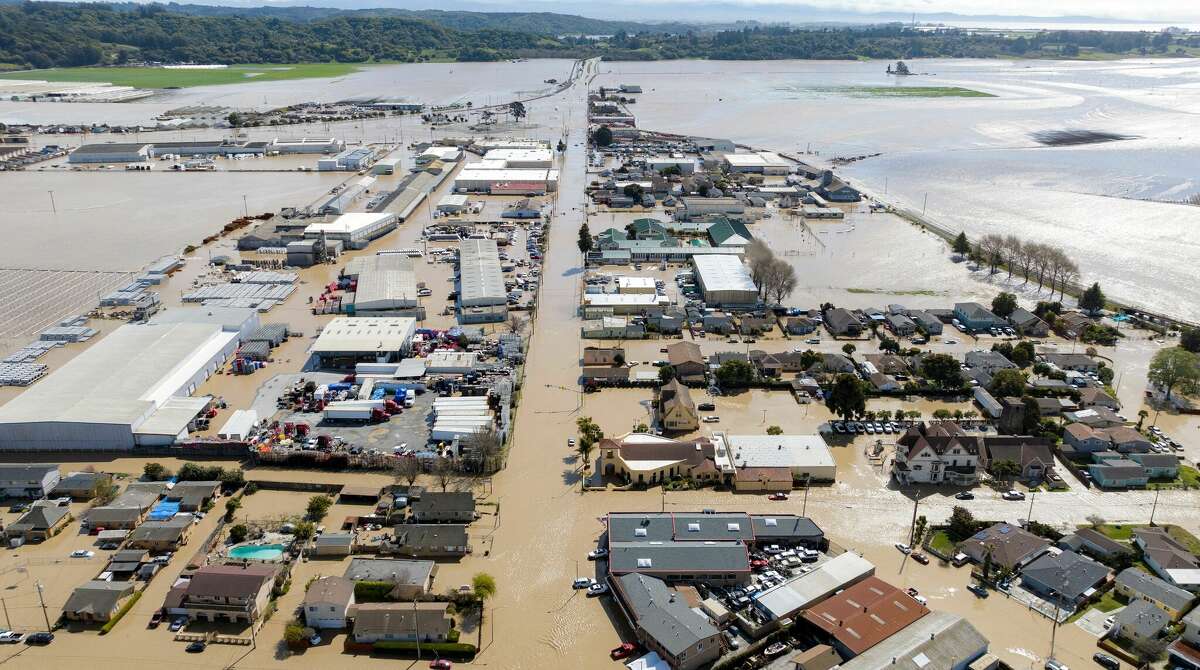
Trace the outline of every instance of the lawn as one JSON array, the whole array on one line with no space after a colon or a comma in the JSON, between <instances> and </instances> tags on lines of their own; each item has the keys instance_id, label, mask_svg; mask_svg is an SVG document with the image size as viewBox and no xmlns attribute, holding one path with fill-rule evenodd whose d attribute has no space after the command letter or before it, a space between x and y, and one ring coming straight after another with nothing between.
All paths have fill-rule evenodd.
<instances>
[{"instance_id":1,"label":"lawn","mask_svg":"<svg viewBox=\"0 0 1200 670\"><path fill-rule=\"evenodd\" d=\"M1122 542L1131 542L1133 530L1141 525L1134 524L1117 525L1111 524L1102 524L1096 528L1096 530L1111 539ZM1079 527L1090 527L1085 525Z\"/></svg>"},{"instance_id":2,"label":"lawn","mask_svg":"<svg viewBox=\"0 0 1200 670\"><path fill-rule=\"evenodd\" d=\"M174 88L241 83L253 81L270 81L309 78L337 77L358 71L361 66L347 63L309 63L287 65L283 64L231 65L225 68L213 69L170 69L159 67L93 67L14 71L6 72L0 75L4 79L38 79L56 82L106 82L117 85L148 89Z\"/></svg>"},{"instance_id":3,"label":"lawn","mask_svg":"<svg viewBox=\"0 0 1200 670\"><path fill-rule=\"evenodd\" d=\"M1138 528L1145 528L1145 524L1104 524L1097 527L1098 531L1111 539L1123 542L1131 542L1133 535L1133 531ZM1200 540L1194 535L1181 527L1172 525L1163 526L1171 537L1182 544L1191 552L1200 554Z\"/></svg>"},{"instance_id":4,"label":"lawn","mask_svg":"<svg viewBox=\"0 0 1200 670\"><path fill-rule=\"evenodd\" d=\"M938 531L931 536L929 543L932 548L944 555L952 557L955 553L955 543L949 537L945 531Z\"/></svg>"},{"instance_id":5,"label":"lawn","mask_svg":"<svg viewBox=\"0 0 1200 670\"><path fill-rule=\"evenodd\" d=\"M1103 593L1102 597L1090 606L1077 612L1068 618L1067 622L1073 622L1081 617L1092 609L1097 609L1105 613L1111 612L1128 604L1116 595L1114 590L1111 589Z\"/></svg>"},{"instance_id":6,"label":"lawn","mask_svg":"<svg viewBox=\"0 0 1200 670\"><path fill-rule=\"evenodd\" d=\"M838 87L820 87L811 89L825 93L842 94L854 97L904 97L927 98L952 97L997 97L992 94L961 87L947 86L840 86Z\"/></svg>"},{"instance_id":7,"label":"lawn","mask_svg":"<svg viewBox=\"0 0 1200 670\"><path fill-rule=\"evenodd\" d=\"M1195 468L1181 464L1178 469L1178 475L1176 479L1172 480L1151 480L1147 487L1150 489L1196 488L1200 486L1200 472Z\"/></svg>"}]
</instances>

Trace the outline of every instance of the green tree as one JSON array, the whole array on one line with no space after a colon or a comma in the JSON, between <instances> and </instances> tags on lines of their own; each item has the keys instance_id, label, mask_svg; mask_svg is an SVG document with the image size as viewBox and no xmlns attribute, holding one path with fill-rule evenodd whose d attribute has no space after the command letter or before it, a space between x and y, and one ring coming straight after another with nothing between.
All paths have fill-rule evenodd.
<instances>
[{"instance_id":1,"label":"green tree","mask_svg":"<svg viewBox=\"0 0 1200 670\"><path fill-rule=\"evenodd\" d=\"M1145 420L1149 415L1148 411L1144 409L1138 411L1138 421L1136 427L1137 431L1141 431Z\"/></svg>"},{"instance_id":2,"label":"green tree","mask_svg":"<svg viewBox=\"0 0 1200 670\"><path fill-rule=\"evenodd\" d=\"M1018 369L1002 369L995 373L988 387L989 392L997 398L1010 397L1019 397L1024 394L1027 381L1027 376Z\"/></svg>"},{"instance_id":3,"label":"green tree","mask_svg":"<svg viewBox=\"0 0 1200 670\"><path fill-rule=\"evenodd\" d=\"M475 597L481 604L495 596L497 592L497 586L494 577L487 573L480 572L475 574L472 579L472 590Z\"/></svg>"},{"instance_id":4,"label":"green tree","mask_svg":"<svg viewBox=\"0 0 1200 670\"><path fill-rule=\"evenodd\" d=\"M666 384L676 377L676 369L670 365L659 367L658 375L660 384Z\"/></svg>"},{"instance_id":5,"label":"green tree","mask_svg":"<svg viewBox=\"0 0 1200 670\"><path fill-rule=\"evenodd\" d=\"M601 124L592 134L592 140L595 145L601 147L606 147L612 144L613 140L613 135L611 129L607 126Z\"/></svg>"},{"instance_id":6,"label":"green tree","mask_svg":"<svg viewBox=\"0 0 1200 670\"><path fill-rule=\"evenodd\" d=\"M509 104L509 112L515 120L519 121L527 115L526 109L523 103L519 101L514 101Z\"/></svg>"},{"instance_id":7,"label":"green tree","mask_svg":"<svg viewBox=\"0 0 1200 670\"><path fill-rule=\"evenodd\" d=\"M897 340L885 336L880 338L879 345L879 349L887 353L897 354L900 350L900 344Z\"/></svg>"},{"instance_id":8,"label":"green tree","mask_svg":"<svg viewBox=\"0 0 1200 670\"><path fill-rule=\"evenodd\" d=\"M783 430L780 426L776 425L770 425L766 431L767 435L775 436L783 434Z\"/></svg>"},{"instance_id":9,"label":"green tree","mask_svg":"<svg viewBox=\"0 0 1200 670\"><path fill-rule=\"evenodd\" d=\"M843 344L842 350L847 357L852 357L856 350L856 346L850 343Z\"/></svg>"},{"instance_id":10,"label":"green tree","mask_svg":"<svg viewBox=\"0 0 1200 670\"><path fill-rule=\"evenodd\" d=\"M955 506L948 521L946 532L950 539L955 542L960 542L968 538L977 532L977 523L970 511L963 507L959 506Z\"/></svg>"},{"instance_id":11,"label":"green tree","mask_svg":"<svg viewBox=\"0 0 1200 670\"><path fill-rule=\"evenodd\" d=\"M966 255L971 251L971 247L965 232L960 232L958 236L954 239L952 247L955 253L961 255Z\"/></svg>"},{"instance_id":12,"label":"green tree","mask_svg":"<svg viewBox=\"0 0 1200 670\"><path fill-rule=\"evenodd\" d=\"M644 422L640 422L633 427L633 432L638 433L649 433L650 429L649 425Z\"/></svg>"},{"instance_id":13,"label":"green tree","mask_svg":"<svg viewBox=\"0 0 1200 670\"><path fill-rule=\"evenodd\" d=\"M1084 291L1079 300L1079 307L1084 310L1093 314L1103 309L1106 303L1106 298L1098 283L1094 283L1093 285Z\"/></svg>"},{"instance_id":14,"label":"green tree","mask_svg":"<svg viewBox=\"0 0 1200 670\"><path fill-rule=\"evenodd\" d=\"M306 509L307 518L312 521L316 522L321 520L325 517L334 501L328 496L323 494L310 497Z\"/></svg>"},{"instance_id":15,"label":"green tree","mask_svg":"<svg viewBox=\"0 0 1200 670\"><path fill-rule=\"evenodd\" d=\"M852 374L842 374L837 376L835 382L826 399L826 403L831 412L844 420L849 420L866 412L866 395L859 379Z\"/></svg>"},{"instance_id":16,"label":"green tree","mask_svg":"<svg viewBox=\"0 0 1200 670\"><path fill-rule=\"evenodd\" d=\"M1101 363L1097 373L1099 379L1101 383L1106 385L1111 384L1115 376L1114 370L1103 363Z\"/></svg>"},{"instance_id":17,"label":"green tree","mask_svg":"<svg viewBox=\"0 0 1200 670\"><path fill-rule=\"evenodd\" d=\"M1002 292L993 299L991 312L1002 318L1007 318L1018 308L1016 297L1013 293Z\"/></svg>"},{"instance_id":18,"label":"green tree","mask_svg":"<svg viewBox=\"0 0 1200 670\"><path fill-rule=\"evenodd\" d=\"M581 226L579 230L577 244L581 254L586 254L593 249L594 243L587 224L586 220Z\"/></svg>"},{"instance_id":19,"label":"green tree","mask_svg":"<svg viewBox=\"0 0 1200 670\"><path fill-rule=\"evenodd\" d=\"M297 619L293 619L286 624L284 631L284 641L290 646L297 646L303 644L306 639L304 630L305 626Z\"/></svg>"},{"instance_id":20,"label":"green tree","mask_svg":"<svg viewBox=\"0 0 1200 670\"><path fill-rule=\"evenodd\" d=\"M960 388L964 384L960 364L956 359L947 354L930 354L924 358L921 366L923 374L932 382L941 388L948 389Z\"/></svg>"},{"instance_id":21,"label":"green tree","mask_svg":"<svg viewBox=\"0 0 1200 670\"><path fill-rule=\"evenodd\" d=\"M636 201L640 201L644 193L642 186L636 183L625 184L622 190L624 195Z\"/></svg>"},{"instance_id":22,"label":"green tree","mask_svg":"<svg viewBox=\"0 0 1200 670\"><path fill-rule=\"evenodd\" d=\"M148 462L143 467L143 479L150 481L161 481L169 478L172 474L162 464L155 462Z\"/></svg>"},{"instance_id":23,"label":"green tree","mask_svg":"<svg viewBox=\"0 0 1200 670\"><path fill-rule=\"evenodd\" d=\"M913 530L913 536L910 541L910 546L915 547L913 548L920 546L925 536L928 526L928 520L924 515L920 515L916 520Z\"/></svg>"},{"instance_id":24,"label":"green tree","mask_svg":"<svg viewBox=\"0 0 1200 670\"><path fill-rule=\"evenodd\" d=\"M722 388L742 388L748 386L754 379L754 368L749 362L738 359L732 359L724 362L720 365L715 374L718 385Z\"/></svg>"},{"instance_id":25,"label":"green tree","mask_svg":"<svg viewBox=\"0 0 1200 670\"><path fill-rule=\"evenodd\" d=\"M1011 460L1005 459L994 462L991 467L991 474L996 477L1004 481L1009 481L1019 476L1021 472L1019 464Z\"/></svg>"},{"instance_id":26,"label":"green tree","mask_svg":"<svg viewBox=\"0 0 1200 670\"><path fill-rule=\"evenodd\" d=\"M229 537L232 543L240 543L245 541L249 534L249 528L244 524L236 524L229 529Z\"/></svg>"},{"instance_id":27,"label":"green tree","mask_svg":"<svg viewBox=\"0 0 1200 670\"><path fill-rule=\"evenodd\" d=\"M1022 433L1029 435L1033 435L1039 433L1041 429L1040 407L1034 397L1026 395L1022 397L1023 411L1023 418Z\"/></svg>"},{"instance_id":28,"label":"green tree","mask_svg":"<svg viewBox=\"0 0 1200 670\"><path fill-rule=\"evenodd\" d=\"M1149 381L1163 388L1169 402L1173 391L1178 390L1186 395L1195 392L1200 384L1200 356L1178 347L1172 347L1158 351L1150 362L1148 377Z\"/></svg>"},{"instance_id":29,"label":"green tree","mask_svg":"<svg viewBox=\"0 0 1200 670\"><path fill-rule=\"evenodd\" d=\"M294 525L294 535L298 540L305 541L310 539L315 536L316 524L310 521L300 521Z\"/></svg>"},{"instance_id":30,"label":"green tree","mask_svg":"<svg viewBox=\"0 0 1200 670\"><path fill-rule=\"evenodd\" d=\"M1032 342L1026 341L1021 341L1013 347L1010 360L1020 368L1027 368L1034 362L1036 355L1036 351Z\"/></svg>"},{"instance_id":31,"label":"green tree","mask_svg":"<svg viewBox=\"0 0 1200 670\"><path fill-rule=\"evenodd\" d=\"M940 408L933 411L933 418L940 420L947 420L952 418L952 412L948 409L944 408Z\"/></svg>"},{"instance_id":32,"label":"green tree","mask_svg":"<svg viewBox=\"0 0 1200 670\"><path fill-rule=\"evenodd\" d=\"M240 498L234 497L226 499L225 508L225 513L224 517L226 521L232 521L235 517L237 512L242 506L242 502Z\"/></svg>"},{"instance_id":33,"label":"green tree","mask_svg":"<svg viewBox=\"0 0 1200 670\"><path fill-rule=\"evenodd\" d=\"M591 464L591 455L597 444L604 438L604 434L598 425L589 417L579 417L576 421L579 437L577 441L576 450L582 462L585 471L590 470Z\"/></svg>"},{"instance_id":34,"label":"green tree","mask_svg":"<svg viewBox=\"0 0 1200 670\"><path fill-rule=\"evenodd\" d=\"M1192 353L1200 353L1200 329L1192 328L1182 330L1180 338L1180 347Z\"/></svg>"}]
</instances>

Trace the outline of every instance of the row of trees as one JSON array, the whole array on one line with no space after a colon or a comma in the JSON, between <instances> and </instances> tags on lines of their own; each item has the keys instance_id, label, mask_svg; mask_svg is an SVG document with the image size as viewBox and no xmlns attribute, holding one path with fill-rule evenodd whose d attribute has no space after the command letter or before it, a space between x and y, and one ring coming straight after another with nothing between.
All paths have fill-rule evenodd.
<instances>
[{"instance_id":1,"label":"row of trees","mask_svg":"<svg viewBox=\"0 0 1200 670\"><path fill-rule=\"evenodd\" d=\"M1039 290L1049 286L1052 295L1058 289L1061 298L1068 286L1079 279L1079 266L1059 247L1038 242L1025 241L1015 235L988 234L981 237L976 246L965 253L971 253L977 260L988 264L991 273L995 274L1000 266L1005 266L1009 277L1018 272L1026 282L1037 281ZM961 235L954 243L955 251L961 251L966 235Z\"/></svg>"},{"instance_id":2,"label":"row of trees","mask_svg":"<svg viewBox=\"0 0 1200 670\"><path fill-rule=\"evenodd\" d=\"M759 292L760 298L779 304L794 291L798 284L795 268L784 260L775 257L774 252L760 239L755 239L747 246L745 255L751 278Z\"/></svg>"}]
</instances>

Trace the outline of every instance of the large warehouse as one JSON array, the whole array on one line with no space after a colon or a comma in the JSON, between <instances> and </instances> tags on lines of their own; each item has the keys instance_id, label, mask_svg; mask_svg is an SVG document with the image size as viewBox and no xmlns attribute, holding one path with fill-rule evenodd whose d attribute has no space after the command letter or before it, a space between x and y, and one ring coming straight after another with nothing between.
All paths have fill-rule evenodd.
<instances>
[{"instance_id":1,"label":"large warehouse","mask_svg":"<svg viewBox=\"0 0 1200 670\"><path fill-rule=\"evenodd\" d=\"M410 350L416 327L416 319L408 317L338 317L327 323L310 350L320 367L353 369L358 362L395 362L407 355Z\"/></svg>"},{"instance_id":2,"label":"large warehouse","mask_svg":"<svg viewBox=\"0 0 1200 670\"><path fill-rule=\"evenodd\" d=\"M788 174L791 170L792 164L778 154L773 152L762 151L749 153L730 153L725 155L724 159L725 167L732 172L757 173L768 175L781 175Z\"/></svg>"},{"instance_id":3,"label":"large warehouse","mask_svg":"<svg viewBox=\"0 0 1200 670\"><path fill-rule=\"evenodd\" d=\"M460 192L489 192L498 187L502 187L507 184L529 184L532 191L542 190L549 192L556 191L558 179L558 169L529 168L477 169L468 165L461 170L455 179L454 190Z\"/></svg>"},{"instance_id":4,"label":"large warehouse","mask_svg":"<svg viewBox=\"0 0 1200 670\"><path fill-rule=\"evenodd\" d=\"M341 241L347 249L364 249L371 241L395 229L397 222L396 213L350 213L341 215L331 222L314 223L305 228L304 237L311 239L321 238L322 232L328 241Z\"/></svg>"},{"instance_id":5,"label":"large warehouse","mask_svg":"<svg viewBox=\"0 0 1200 670\"><path fill-rule=\"evenodd\" d=\"M725 460L718 465L740 469L785 468L789 470L793 481L833 482L836 478L836 463L828 446L820 435L727 435L717 432L712 436L719 454L723 454Z\"/></svg>"},{"instance_id":6,"label":"large warehouse","mask_svg":"<svg viewBox=\"0 0 1200 670\"><path fill-rule=\"evenodd\" d=\"M82 145L70 153L67 162L74 164L125 163L134 162L141 162L149 160L151 145L147 143L99 143Z\"/></svg>"},{"instance_id":7,"label":"large warehouse","mask_svg":"<svg viewBox=\"0 0 1200 670\"><path fill-rule=\"evenodd\" d=\"M748 270L738 257L733 255L700 255L691 257L696 273L696 280L703 293L705 303L710 306L717 305L753 305L759 302L759 293Z\"/></svg>"},{"instance_id":8,"label":"large warehouse","mask_svg":"<svg viewBox=\"0 0 1200 670\"><path fill-rule=\"evenodd\" d=\"M466 239L461 242L459 260L460 269L459 293L460 321L471 322L503 321L507 315L507 293L502 273L496 240L487 239Z\"/></svg>"},{"instance_id":9,"label":"large warehouse","mask_svg":"<svg viewBox=\"0 0 1200 670\"><path fill-rule=\"evenodd\" d=\"M548 149L493 149L486 152L485 160L500 160L505 162L507 168L553 168L553 153Z\"/></svg>"},{"instance_id":10,"label":"large warehouse","mask_svg":"<svg viewBox=\"0 0 1200 670\"><path fill-rule=\"evenodd\" d=\"M124 325L0 408L0 450L128 450L137 445L170 444L186 435L189 424L205 409L210 399L188 397L233 354L238 344L238 333L223 330L221 325L194 323Z\"/></svg>"},{"instance_id":11,"label":"large warehouse","mask_svg":"<svg viewBox=\"0 0 1200 670\"><path fill-rule=\"evenodd\" d=\"M357 276L357 283L352 304L353 314L359 316L408 315L419 306L417 283L412 259L404 254L389 253L357 258L348 266L345 274Z\"/></svg>"}]
</instances>

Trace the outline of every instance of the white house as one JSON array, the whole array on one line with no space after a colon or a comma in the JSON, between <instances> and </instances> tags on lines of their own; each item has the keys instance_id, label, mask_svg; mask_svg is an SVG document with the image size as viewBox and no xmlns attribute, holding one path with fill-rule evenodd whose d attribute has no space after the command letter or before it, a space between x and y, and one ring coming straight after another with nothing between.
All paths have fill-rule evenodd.
<instances>
[{"instance_id":1,"label":"white house","mask_svg":"<svg viewBox=\"0 0 1200 670\"><path fill-rule=\"evenodd\" d=\"M339 629L347 627L347 613L354 604L354 581L341 577L333 576L316 579L307 590L303 603L303 610L306 624L310 627L320 629Z\"/></svg>"},{"instance_id":2,"label":"white house","mask_svg":"<svg viewBox=\"0 0 1200 670\"><path fill-rule=\"evenodd\" d=\"M979 450L977 438L967 436L957 424L946 422L910 428L897 442L892 469L893 476L902 484L937 484L970 485L978 482Z\"/></svg>"}]
</instances>

